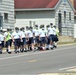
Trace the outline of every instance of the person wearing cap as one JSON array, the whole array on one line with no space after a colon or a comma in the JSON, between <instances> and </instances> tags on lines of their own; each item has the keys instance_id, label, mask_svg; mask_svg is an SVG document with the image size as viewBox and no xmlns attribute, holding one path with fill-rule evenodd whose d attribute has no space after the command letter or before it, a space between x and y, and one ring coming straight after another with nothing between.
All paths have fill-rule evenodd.
<instances>
[{"instance_id":1,"label":"person wearing cap","mask_svg":"<svg viewBox=\"0 0 76 75\"><path fill-rule=\"evenodd\" d=\"M59 41L58 37L59 35L59 31L57 27L55 25L54 27L55 32L54 37L54 48L57 48L57 42Z\"/></svg>"},{"instance_id":2,"label":"person wearing cap","mask_svg":"<svg viewBox=\"0 0 76 75\"><path fill-rule=\"evenodd\" d=\"M6 45L6 49L9 54L11 54L10 46L11 40L10 42L11 37L10 30L8 27L7 30L4 34L4 44Z\"/></svg>"},{"instance_id":3,"label":"person wearing cap","mask_svg":"<svg viewBox=\"0 0 76 75\"><path fill-rule=\"evenodd\" d=\"M39 46L39 34L38 25L35 25L35 29L33 29L34 36L34 40L35 42L34 41L35 49L36 50L38 50Z\"/></svg>"},{"instance_id":4,"label":"person wearing cap","mask_svg":"<svg viewBox=\"0 0 76 75\"><path fill-rule=\"evenodd\" d=\"M10 40L10 48L12 45L12 32L13 32L11 28L10 30L11 37Z\"/></svg>"},{"instance_id":5,"label":"person wearing cap","mask_svg":"<svg viewBox=\"0 0 76 75\"><path fill-rule=\"evenodd\" d=\"M56 48L55 43L57 41L56 30L56 26L53 26L53 33L54 31L53 40L53 48Z\"/></svg>"},{"instance_id":6,"label":"person wearing cap","mask_svg":"<svg viewBox=\"0 0 76 75\"><path fill-rule=\"evenodd\" d=\"M34 36L33 38L34 34L33 36L33 30L32 29L34 28L30 27L29 26L28 34L29 35L27 35L29 40L28 43L31 47L29 47L33 50L31 51L35 51L34 48Z\"/></svg>"},{"instance_id":7,"label":"person wearing cap","mask_svg":"<svg viewBox=\"0 0 76 75\"><path fill-rule=\"evenodd\" d=\"M41 25L40 28L39 32L39 36L40 40L39 38L40 42L40 44L41 48L40 46L41 50L45 50L46 48L45 49L46 39L45 37L46 35L44 28L44 25Z\"/></svg>"},{"instance_id":8,"label":"person wearing cap","mask_svg":"<svg viewBox=\"0 0 76 75\"><path fill-rule=\"evenodd\" d=\"M0 54L2 54L2 50L4 46L4 38L2 30L0 30Z\"/></svg>"},{"instance_id":9,"label":"person wearing cap","mask_svg":"<svg viewBox=\"0 0 76 75\"><path fill-rule=\"evenodd\" d=\"M29 47L29 31L30 31L28 26L26 26L25 33L24 31L26 41L25 52L29 51L30 50Z\"/></svg>"},{"instance_id":10,"label":"person wearing cap","mask_svg":"<svg viewBox=\"0 0 76 75\"><path fill-rule=\"evenodd\" d=\"M20 29L20 33L19 31L20 39L20 51L23 52L25 51L26 42L24 30L24 27L23 27L21 28Z\"/></svg>"},{"instance_id":11,"label":"person wearing cap","mask_svg":"<svg viewBox=\"0 0 76 75\"><path fill-rule=\"evenodd\" d=\"M19 28L17 27L15 27L15 30L12 34L12 40L14 44L14 50L15 48L14 52L16 53L19 53L20 41Z\"/></svg>"},{"instance_id":12,"label":"person wearing cap","mask_svg":"<svg viewBox=\"0 0 76 75\"><path fill-rule=\"evenodd\" d=\"M48 28L48 38L49 44L49 48L53 50L53 43L54 39L53 41L54 37L53 38L54 34L53 29L53 24L51 23Z\"/></svg>"}]
</instances>

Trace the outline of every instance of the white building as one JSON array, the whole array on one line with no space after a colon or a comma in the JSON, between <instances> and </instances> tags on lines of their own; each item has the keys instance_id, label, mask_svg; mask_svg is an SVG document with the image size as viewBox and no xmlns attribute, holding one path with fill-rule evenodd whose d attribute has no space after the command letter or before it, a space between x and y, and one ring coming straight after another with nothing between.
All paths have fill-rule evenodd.
<instances>
[{"instance_id":1,"label":"white building","mask_svg":"<svg viewBox=\"0 0 76 75\"><path fill-rule=\"evenodd\" d=\"M4 28L5 29L9 27L12 29L14 28L14 22L15 24L14 15L14 0L0 0L0 28Z\"/></svg>"},{"instance_id":2,"label":"white building","mask_svg":"<svg viewBox=\"0 0 76 75\"><path fill-rule=\"evenodd\" d=\"M76 38L76 0L71 0L72 3L75 9L75 11L74 14L75 12L74 19L74 38Z\"/></svg>"},{"instance_id":3,"label":"white building","mask_svg":"<svg viewBox=\"0 0 76 75\"><path fill-rule=\"evenodd\" d=\"M38 26L43 25L45 25L45 29L47 24L48 25L51 23L53 23L53 25L56 25L59 29L61 35L65 35L72 36L74 35L74 8L71 3L70 0L14 0L15 2L15 10L16 20L15 27L24 27L28 25L29 27L30 25L34 27L34 25L40 25Z\"/></svg>"}]
</instances>

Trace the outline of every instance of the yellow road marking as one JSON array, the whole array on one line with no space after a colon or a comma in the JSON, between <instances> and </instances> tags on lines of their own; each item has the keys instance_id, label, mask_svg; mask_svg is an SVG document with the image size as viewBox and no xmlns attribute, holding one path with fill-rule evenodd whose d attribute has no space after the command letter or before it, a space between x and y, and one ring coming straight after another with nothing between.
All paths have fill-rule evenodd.
<instances>
[{"instance_id":1,"label":"yellow road marking","mask_svg":"<svg viewBox=\"0 0 76 75\"><path fill-rule=\"evenodd\" d=\"M29 60L28 62L30 63L38 61L36 60Z\"/></svg>"}]
</instances>

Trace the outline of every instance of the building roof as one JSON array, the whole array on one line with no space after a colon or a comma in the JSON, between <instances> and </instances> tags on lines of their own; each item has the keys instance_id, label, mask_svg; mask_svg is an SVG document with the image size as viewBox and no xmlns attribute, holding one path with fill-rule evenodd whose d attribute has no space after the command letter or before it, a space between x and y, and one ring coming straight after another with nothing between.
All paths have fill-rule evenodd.
<instances>
[{"instance_id":1,"label":"building roof","mask_svg":"<svg viewBox=\"0 0 76 75\"><path fill-rule=\"evenodd\" d=\"M60 0L14 0L15 9L30 9L43 8L54 8L58 2ZM71 0L72 3L76 11L76 0ZM76 16L76 12L75 10L75 14Z\"/></svg>"},{"instance_id":2,"label":"building roof","mask_svg":"<svg viewBox=\"0 0 76 75\"><path fill-rule=\"evenodd\" d=\"M74 15L76 16L76 11L75 9Z\"/></svg>"},{"instance_id":3,"label":"building roof","mask_svg":"<svg viewBox=\"0 0 76 75\"><path fill-rule=\"evenodd\" d=\"M15 8L16 9L28 9L41 8L54 8L58 2L60 0L14 0Z\"/></svg>"},{"instance_id":4,"label":"building roof","mask_svg":"<svg viewBox=\"0 0 76 75\"><path fill-rule=\"evenodd\" d=\"M74 2L75 14L76 16L76 0L74 0Z\"/></svg>"},{"instance_id":5,"label":"building roof","mask_svg":"<svg viewBox=\"0 0 76 75\"><path fill-rule=\"evenodd\" d=\"M74 7L76 11L76 0L74 0Z\"/></svg>"},{"instance_id":6,"label":"building roof","mask_svg":"<svg viewBox=\"0 0 76 75\"><path fill-rule=\"evenodd\" d=\"M76 0L70 0L75 10L74 14L76 15Z\"/></svg>"}]
</instances>

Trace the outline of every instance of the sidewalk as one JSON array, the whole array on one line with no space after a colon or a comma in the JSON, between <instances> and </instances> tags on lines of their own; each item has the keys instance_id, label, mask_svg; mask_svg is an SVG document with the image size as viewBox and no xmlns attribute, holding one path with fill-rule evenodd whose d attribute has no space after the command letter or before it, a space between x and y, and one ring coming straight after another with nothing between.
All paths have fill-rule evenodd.
<instances>
[{"instance_id":1,"label":"sidewalk","mask_svg":"<svg viewBox=\"0 0 76 75\"><path fill-rule=\"evenodd\" d=\"M76 73L45 73L43 74L38 74L41 75L76 75Z\"/></svg>"}]
</instances>

